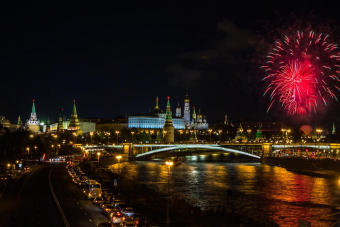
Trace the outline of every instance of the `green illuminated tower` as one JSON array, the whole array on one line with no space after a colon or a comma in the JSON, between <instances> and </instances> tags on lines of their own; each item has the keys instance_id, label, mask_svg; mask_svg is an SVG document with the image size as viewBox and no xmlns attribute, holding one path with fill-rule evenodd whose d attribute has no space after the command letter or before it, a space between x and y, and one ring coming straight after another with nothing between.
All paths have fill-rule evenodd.
<instances>
[{"instance_id":1,"label":"green illuminated tower","mask_svg":"<svg viewBox=\"0 0 340 227\"><path fill-rule=\"evenodd\" d=\"M254 140L259 141L263 140L262 127L261 123L257 129L256 135L256 139Z\"/></svg>"},{"instance_id":2,"label":"green illuminated tower","mask_svg":"<svg viewBox=\"0 0 340 227\"><path fill-rule=\"evenodd\" d=\"M73 109L70 120L70 123L67 129L68 130L80 130L80 126L77 113L76 109L75 100L73 100L74 102Z\"/></svg>"},{"instance_id":3,"label":"green illuminated tower","mask_svg":"<svg viewBox=\"0 0 340 227\"><path fill-rule=\"evenodd\" d=\"M334 121L333 123L332 134L336 134L336 131Z\"/></svg>"},{"instance_id":4,"label":"green illuminated tower","mask_svg":"<svg viewBox=\"0 0 340 227\"><path fill-rule=\"evenodd\" d=\"M174 128L172 120L172 114L170 104L170 98L168 95L167 99L168 98L166 110L165 119L165 123L163 127L163 131L165 135L164 136L164 142L167 143L173 143L174 141Z\"/></svg>"},{"instance_id":5,"label":"green illuminated tower","mask_svg":"<svg viewBox=\"0 0 340 227\"><path fill-rule=\"evenodd\" d=\"M197 118L196 120L196 116L195 107L193 107L192 121L195 122L196 122Z\"/></svg>"}]
</instances>

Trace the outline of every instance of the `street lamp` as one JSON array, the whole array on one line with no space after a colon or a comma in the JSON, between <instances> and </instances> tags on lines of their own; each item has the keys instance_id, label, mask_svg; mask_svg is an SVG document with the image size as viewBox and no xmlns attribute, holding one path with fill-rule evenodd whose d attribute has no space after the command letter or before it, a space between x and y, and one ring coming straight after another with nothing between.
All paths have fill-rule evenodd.
<instances>
[{"instance_id":1,"label":"street lamp","mask_svg":"<svg viewBox=\"0 0 340 227\"><path fill-rule=\"evenodd\" d=\"M27 152L27 161L29 158L29 152L30 148L28 147L26 148Z\"/></svg>"},{"instance_id":2,"label":"street lamp","mask_svg":"<svg viewBox=\"0 0 340 227\"><path fill-rule=\"evenodd\" d=\"M170 169L173 164L173 162L169 160L170 161L166 161L166 165L168 166L168 197L167 210L167 214L166 225L169 226L170 226L171 220L170 222L169 212L170 196L170 188L169 190L170 184Z\"/></svg>"},{"instance_id":3,"label":"street lamp","mask_svg":"<svg viewBox=\"0 0 340 227\"><path fill-rule=\"evenodd\" d=\"M251 129L247 129L248 135L248 140L249 142L250 138Z\"/></svg>"},{"instance_id":4,"label":"street lamp","mask_svg":"<svg viewBox=\"0 0 340 227\"><path fill-rule=\"evenodd\" d=\"M98 168L99 170L99 165L100 157L101 153L99 152L97 153L98 157Z\"/></svg>"},{"instance_id":5,"label":"street lamp","mask_svg":"<svg viewBox=\"0 0 340 227\"><path fill-rule=\"evenodd\" d=\"M121 189L121 181L120 183L121 179L120 166L120 159L123 157L120 155L118 156L116 156L116 157L118 161L119 176L119 188L118 186L119 190L118 195L122 194L120 193Z\"/></svg>"},{"instance_id":6,"label":"street lamp","mask_svg":"<svg viewBox=\"0 0 340 227\"><path fill-rule=\"evenodd\" d=\"M207 130L209 131L210 135L210 144L211 142L211 135L212 129Z\"/></svg>"},{"instance_id":7,"label":"street lamp","mask_svg":"<svg viewBox=\"0 0 340 227\"><path fill-rule=\"evenodd\" d=\"M218 131L220 138L220 142L221 144L221 140L222 130L218 130Z\"/></svg>"},{"instance_id":8,"label":"street lamp","mask_svg":"<svg viewBox=\"0 0 340 227\"><path fill-rule=\"evenodd\" d=\"M133 131L131 131L132 139L132 144L133 142L133 136L135 132Z\"/></svg>"},{"instance_id":9,"label":"street lamp","mask_svg":"<svg viewBox=\"0 0 340 227\"><path fill-rule=\"evenodd\" d=\"M118 136L120 132L119 131L115 131L115 132L117 135L117 145L118 143Z\"/></svg>"},{"instance_id":10,"label":"street lamp","mask_svg":"<svg viewBox=\"0 0 340 227\"><path fill-rule=\"evenodd\" d=\"M323 130L319 128L317 129L316 130L318 136L319 134L319 138L321 138L321 134Z\"/></svg>"}]
</instances>

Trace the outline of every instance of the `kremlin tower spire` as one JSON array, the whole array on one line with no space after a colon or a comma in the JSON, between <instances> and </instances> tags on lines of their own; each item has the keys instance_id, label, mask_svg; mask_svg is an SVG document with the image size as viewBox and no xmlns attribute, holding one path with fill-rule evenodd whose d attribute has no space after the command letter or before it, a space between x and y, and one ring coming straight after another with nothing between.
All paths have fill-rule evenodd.
<instances>
[{"instance_id":1,"label":"kremlin tower spire","mask_svg":"<svg viewBox=\"0 0 340 227\"><path fill-rule=\"evenodd\" d=\"M31 116L27 123L29 130L33 132L39 132L40 130L40 122L37 118L37 116L35 108L35 100L33 99L32 109Z\"/></svg>"},{"instance_id":2,"label":"kremlin tower spire","mask_svg":"<svg viewBox=\"0 0 340 227\"><path fill-rule=\"evenodd\" d=\"M155 108L150 112L156 114L164 112L159 108L158 101L158 97L156 97L156 104Z\"/></svg>"},{"instance_id":3,"label":"kremlin tower spire","mask_svg":"<svg viewBox=\"0 0 340 227\"><path fill-rule=\"evenodd\" d=\"M195 107L193 107L192 121L195 122L196 122L196 116Z\"/></svg>"},{"instance_id":4,"label":"kremlin tower spire","mask_svg":"<svg viewBox=\"0 0 340 227\"><path fill-rule=\"evenodd\" d=\"M21 119L19 114L17 125L17 129L20 129L21 127Z\"/></svg>"},{"instance_id":5,"label":"kremlin tower spire","mask_svg":"<svg viewBox=\"0 0 340 227\"><path fill-rule=\"evenodd\" d=\"M156 97L156 105L155 109L159 109L158 102L158 97Z\"/></svg>"},{"instance_id":6,"label":"kremlin tower spire","mask_svg":"<svg viewBox=\"0 0 340 227\"><path fill-rule=\"evenodd\" d=\"M225 114L225 118L224 125L229 125L227 117L227 114Z\"/></svg>"},{"instance_id":7,"label":"kremlin tower spire","mask_svg":"<svg viewBox=\"0 0 340 227\"><path fill-rule=\"evenodd\" d=\"M332 134L336 134L336 130L334 122L333 123Z\"/></svg>"},{"instance_id":8,"label":"kremlin tower spire","mask_svg":"<svg viewBox=\"0 0 340 227\"><path fill-rule=\"evenodd\" d=\"M174 141L174 128L172 120L172 114L170 104L170 98L168 95L167 99L168 98L166 110L165 119L165 123L163 127L163 131L165 135L164 136L164 142L167 143L173 143Z\"/></svg>"},{"instance_id":9,"label":"kremlin tower spire","mask_svg":"<svg viewBox=\"0 0 340 227\"><path fill-rule=\"evenodd\" d=\"M176 109L176 117L181 117L181 108L179 104L179 101L178 103L178 107Z\"/></svg>"},{"instance_id":10,"label":"kremlin tower spire","mask_svg":"<svg viewBox=\"0 0 340 227\"><path fill-rule=\"evenodd\" d=\"M70 120L70 123L67 129L70 130L80 130L80 126L77 113L76 109L75 100L73 100L74 102L73 108Z\"/></svg>"}]
</instances>

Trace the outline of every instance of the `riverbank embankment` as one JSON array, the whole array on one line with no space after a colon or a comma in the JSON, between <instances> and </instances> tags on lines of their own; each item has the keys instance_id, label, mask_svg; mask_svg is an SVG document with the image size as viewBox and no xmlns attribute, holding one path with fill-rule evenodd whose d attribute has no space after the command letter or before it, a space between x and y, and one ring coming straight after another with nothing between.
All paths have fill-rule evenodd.
<instances>
[{"instance_id":1,"label":"riverbank embankment","mask_svg":"<svg viewBox=\"0 0 340 227\"><path fill-rule=\"evenodd\" d=\"M270 157L266 157L262 159L262 164L272 165L285 168L288 170L296 172L302 174L310 175L311 176L322 177L330 179L336 178L340 178L340 161L335 161L332 159L314 159L292 158L284 158Z\"/></svg>"}]
</instances>

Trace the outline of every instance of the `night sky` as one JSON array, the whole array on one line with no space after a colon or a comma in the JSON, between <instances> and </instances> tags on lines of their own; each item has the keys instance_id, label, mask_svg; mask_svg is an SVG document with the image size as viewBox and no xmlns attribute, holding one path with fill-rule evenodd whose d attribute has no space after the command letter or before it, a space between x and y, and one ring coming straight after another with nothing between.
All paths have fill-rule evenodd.
<instances>
[{"instance_id":1,"label":"night sky","mask_svg":"<svg viewBox=\"0 0 340 227\"><path fill-rule=\"evenodd\" d=\"M256 57L256 50L266 48L259 44L262 39L268 39L266 32L275 29L279 22L288 19L292 13L304 15L311 13L320 18L331 19L338 23L340 13L337 6L317 4L280 1L225 1L111 1L110 5L94 1L86 6L82 1L77 4L60 2L23 5L2 5L0 16L0 69L2 81L1 85L0 114L5 116L14 124L19 114L25 120L29 118L33 98L35 99L38 118L43 119L49 117L55 121L62 108L69 118L74 98L76 101L78 116L82 118L92 117L112 118L150 111L155 105L155 97L159 96L159 105L165 111L166 96L171 96L172 112L179 102L182 108L186 92L189 92L192 107L201 108L209 123L222 122L226 113L230 121L237 122L243 119L247 121L281 120L280 114L273 111L267 114L268 98L263 97L264 85L261 81L262 77ZM333 111L326 116L337 116L337 112ZM331 108L338 109L339 103Z\"/></svg>"}]
</instances>

